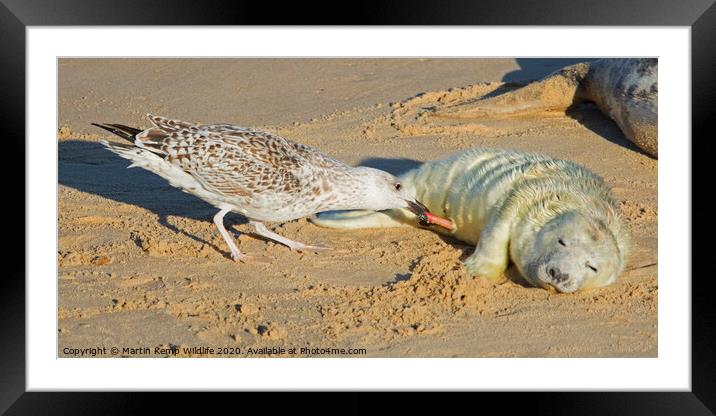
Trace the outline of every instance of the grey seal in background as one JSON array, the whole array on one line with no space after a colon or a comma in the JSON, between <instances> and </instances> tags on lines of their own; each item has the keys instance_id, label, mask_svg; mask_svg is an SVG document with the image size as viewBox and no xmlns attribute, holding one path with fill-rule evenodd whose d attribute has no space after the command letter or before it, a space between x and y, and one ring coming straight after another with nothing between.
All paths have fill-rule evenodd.
<instances>
[{"instance_id":1,"label":"grey seal in background","mask_svg":"<svg viewBox=\"0 0 716 416\"><path fill-rule=\"evenodd\" d=\"M516 90L492 97L453 105L435 111L432 115L436 117L453 118L481 118L519 115L552 110L565 110L572 105L584 102L594 102L602 113L614 120L627 138L646 153L658 158L658 58L606 58L586 63L581 63L565 67L541 79Z\"/></svg>"}]
</instances>

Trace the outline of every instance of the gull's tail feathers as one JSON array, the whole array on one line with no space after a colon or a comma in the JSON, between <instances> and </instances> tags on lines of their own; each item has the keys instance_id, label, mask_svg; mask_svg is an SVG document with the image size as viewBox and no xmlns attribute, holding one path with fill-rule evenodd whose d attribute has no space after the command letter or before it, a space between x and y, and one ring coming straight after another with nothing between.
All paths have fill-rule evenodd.
<instances>
[{"instance_id":1,"label":"gull's tail feathers","mask_svg":"<svg viewBox=\"0 0 716 416\"><path fill-rule=\"evenodd\" d=\"M107 149L120 156L133 162L127 167L129 168L138 166L157 173L166 163L161 157L148 150L137 147L133 145L129 145L118 143L111 143L105 140L101 140L100 143L106 147Z\"/></svg>"},{"instance_id":2,"label":"gull's tail feathers","mask_svg":"<svg viewBox=\"0 0 716 416\"><path fill-rule=\"evenodd\" d=\"M100 123L90 123L93 125L108 131L124 139L133 143L135 142L136 135L142 132L142 130L124 125L120 124Z\"/></svg>"}]
</instances>

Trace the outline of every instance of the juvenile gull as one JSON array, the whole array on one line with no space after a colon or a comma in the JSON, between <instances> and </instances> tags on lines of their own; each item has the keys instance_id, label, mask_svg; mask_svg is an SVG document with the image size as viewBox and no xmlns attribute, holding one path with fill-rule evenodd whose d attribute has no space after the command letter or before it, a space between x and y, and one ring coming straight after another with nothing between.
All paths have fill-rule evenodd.
<instances>
[{"instance_id":1,"label":"juvenile gull","mask_svg":"<svg viewBox=\"0 0 716 416\"><path fill-rule=\"evenodd\" d=\"M249 258L240 251L222 223L226 213L234 211L246 216L259 235L283 244L296 251L318 251L328 249L322 246L308 245L283 237L269 230L262 222L285 222L329 210L380 210L406 208L418 215L425 215L427 211L401 184L397 178L383 171L367 167L353 167L330 157L311 147L291 141L271 133L228 124L200 125L148 114L152 127L142 130L119 124L93 124L129 141L131 145L102 142L109 150L133 162L130 167L139 166L165 178L170 184L204 200L220 210L214 217L214 222L228 245L235 261L245 261Z\"/></svg>"}]
</instances>

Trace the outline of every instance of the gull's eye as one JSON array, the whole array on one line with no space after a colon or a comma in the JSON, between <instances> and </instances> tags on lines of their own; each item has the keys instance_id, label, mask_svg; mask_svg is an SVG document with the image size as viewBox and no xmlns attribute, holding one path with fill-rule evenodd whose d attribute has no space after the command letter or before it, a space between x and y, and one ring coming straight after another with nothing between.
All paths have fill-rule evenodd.
<instances>
[{"instance_id":1,"label":"gull's eye","mask_svg":"<svg viewBox=\"0 0 716 416\"><path fill-rule=\"evenodd\" d=\"M401 183L397 183L394 185L396 190L398 190L398 191L402 189L402 187Z\"/></svg>"}]
</instances>

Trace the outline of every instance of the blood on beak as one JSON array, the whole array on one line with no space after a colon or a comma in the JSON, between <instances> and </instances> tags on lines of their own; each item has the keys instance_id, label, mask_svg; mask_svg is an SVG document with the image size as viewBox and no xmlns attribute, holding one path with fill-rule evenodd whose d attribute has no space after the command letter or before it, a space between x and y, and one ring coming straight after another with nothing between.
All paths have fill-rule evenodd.
<instances>
[{"instance_id":1,"label":"blood on beak","mask_svg":"<svg viewBox=\"0 0 716 416\"><path fill-rule=\"evenodd\" d=\"M430 225L434 224L442 227L450 231L454 231L456 228L456 226L451 220L437 216L426 211L421 218L421 223L426 223L424 224Z\"/></svg>"},{"instance_id":2,"label":"blood on beak","mask_svg":"<svg viewBox=\"0 0 716 416\"><path fill-rule=\"evenodd\" d=\"M427 207L426 207L421 203L417 201L408 201L408 209L417 216L420 224L424 226L437 225L442 227L450 231L456 230L455 224L451 220L440 217L430 213Z\"/></svg>"}]
</instances>

